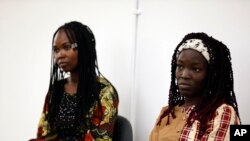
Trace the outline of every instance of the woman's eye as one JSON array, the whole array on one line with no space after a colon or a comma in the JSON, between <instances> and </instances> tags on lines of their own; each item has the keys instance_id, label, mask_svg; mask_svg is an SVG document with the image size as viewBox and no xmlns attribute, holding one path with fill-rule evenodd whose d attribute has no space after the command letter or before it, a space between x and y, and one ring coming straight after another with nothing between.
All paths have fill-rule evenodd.
<instances>
[{"instance_id":1,"label":"woman's eye","mask_svg":"<svg viewBox=\"0 0 250 141\"><path fill-rule=\"evenodd\" d=\"M178 64L177 65L177 69L182 69L184 67L182 65Z\"/></svg>"},{"instance_id":2,"label":"woman's eye","mask_svg":"<svg viewBox=\"0 0 250 141\"><path fill-rule=\"evenodd\" d=\"M66 44L68 45L64 45L63 48L63 49L68 50L72 48L71 45L72 44Z\"/></svg>"},{"instance_id":3,"label":"woman's eye","mask_svg":"<svg viewBox=\"0 0 250 141\"><path fill-rule=\"evenodd\" d=\"M55 48L54 47L53 52L58 53L59 51L59 49Z\"/></svg>"},{"instance_id":4,"label":"woman's eye","mask_svg":"<svg viewBox=\"0 0 250 141\"><path fill-rule=\"evenodd\" d=\"M194 69L195 72L199 72L201 70L198 68L194 68Z\"/></svg>"}]
</instances>

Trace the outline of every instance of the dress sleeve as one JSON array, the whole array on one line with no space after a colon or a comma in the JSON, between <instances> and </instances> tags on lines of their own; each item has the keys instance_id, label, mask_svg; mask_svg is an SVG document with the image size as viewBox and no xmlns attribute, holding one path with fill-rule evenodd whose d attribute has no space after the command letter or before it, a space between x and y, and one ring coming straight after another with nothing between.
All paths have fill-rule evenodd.
<instances>
[{"instance_id":1,"label":"dress sleeve","mask_svg":"<svg viewBox=\"0 0 250 141\"><path fill-rule=\"evenodd\" d=\"M98 103L93 109L91 119L91 124L92 128L90 128L87 132L85 136L85 141L112 141L114 124L118 113L118 96L116 90L110 83L103 88L101 89L100 96L100 106L98 106ZM100 115L100 107L102 112L101 117L97 115Z\"/></svg>"},{"instance_id":2,"label":"dress sleeve","mask_svg":"<svg viewBox=\"0 0 250 141\"><path fill-rule=\"evenodd\" d=\"M37 137L34 139L29 140L32 141L44 141L51 140L55 139L55 135L52 135L50 131L48 122L46 118L46 116L48 112L48 99L49 101L48 97L49 97L48 95L50 94L47 94L45 100L43 108L42 114L39 121L37 132Z\"/></svg>"},{"instance_id":3,"label":"dress sleeve","mask_svg":"<svg viewBox=\"0 0 250 141\"><path fill-rule=\"evenodd\" d=\"M218 108L216 112L215 118L208 124L208 128L202 138L201 141L229 141L229 137L230 135L229 133L230 125L235 125L240 124L240 121L233 107L225 104L224 104Z\"/></svg>"}]
</instances>

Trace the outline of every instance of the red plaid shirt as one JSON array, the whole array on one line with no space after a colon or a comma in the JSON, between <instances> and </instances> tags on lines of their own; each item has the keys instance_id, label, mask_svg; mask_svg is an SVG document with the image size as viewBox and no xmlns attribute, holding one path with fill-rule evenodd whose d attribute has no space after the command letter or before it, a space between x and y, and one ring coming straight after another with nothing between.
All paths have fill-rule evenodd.
<instances>
[{"instance_id":1,"label":"red plaid shirt","mask_svg":"<svg viewBox=\"0 0 250 141\"><path fill-rule=\"evenodd\" d=\"M180 136L179 141L229 141L229 131L230 125L240 124L240 121L235 111L232 106L226 104L222 104L216 111L216 112L213 119L208 123L208 127L205 134L200 138L202 139L198 139L199 125L202 123L198 123L200 122L196 120L192 125L191 127L184 126Z\"/></svg>"}]
</instances>

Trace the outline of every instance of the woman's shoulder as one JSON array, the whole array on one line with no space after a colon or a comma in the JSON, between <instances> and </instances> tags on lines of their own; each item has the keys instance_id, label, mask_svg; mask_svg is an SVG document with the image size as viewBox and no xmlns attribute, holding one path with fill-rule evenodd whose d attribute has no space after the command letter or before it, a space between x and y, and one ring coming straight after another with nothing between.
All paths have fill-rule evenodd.
<instances>
[{"instance_id":1,"label":"woman's shoulder","mask_svg":"<svg viewBox=\"0 0 250 141\"><path fill-rule=\"evenodd\" d=\"M98 76L97 78L97 82L100 84L101 88L102 89L106 87L113 87L111 88L115 89L114 85L106 78L103 76Z\"/></svg>"},{"instance_id":2,"label":"woman's shoulder","mask_svg":"<svg viewBox=\"0 0 250 141\"><path fill-rule=\"evenodd\" d=\"M160 115L164 113L162 112L166 112L164 111L168 110L169 107L170 106L166 105L161 108ZM174 106L174 110L177 111L183 111L183 107L181 106Z\"/></svg>"},{"instance_id":3,"label":"woman's shoulder","mask_svg":"<svg viewBox=\"0 0 250 141\"><path fill-rule=\"evenodd\" d=\"M169 108L168 107L167 105L166 105L162 107L160 113L160 115Z\"/></svg>"},{"instance_id":4,"label":"woman's shoulder","mask_svg":"<svg viewBox=\"0 0 250 141\"><path fill-rule=\"evenodd\" d=\"M218 107L216 111L219 112L226 112L231 113L236 111L234 109L231 105L224 103L222 104Z\"/></svg>"},{"instance_id":5,"label":"woman's shoulder","mask_svg":"<svg viewBox=\"0 0 250 141\"><path fill-rule=\"evenodd\" d=\"M217 116L217 118L221 117L222 118L227 118L224 120L227 120L232 119L229 121L235 124L239 124L240 122L240 120L237 114L237 111L235 111L234 107L228 104L224 103L222 104L218 107L216 111L216 114L215 119Z\"/></svg>"},{"instance_id":6,"label":"woman's shoulder","mask_svg":"<svg viewBox=\"0 0 250 141\"><path fill-rule=\"evenodd\" d=\"M112 96L113 98L114 99L118 99L118 94L116 89L112 83L106 78L102 76L98 76L97 79L98 84L99 82L100 88L100 95L101 97L105 96L109 96L107 97Z\"/></svg>"},{"instance_id":7,"label":"woman's shoulder","mask_svg":"<svg viewBox=\"0 0 250 141\"><path fill-rule=\"evenodd\" d=\"M97 76L97 82L101 84L106 86L111 84L111 82L107 80L108 79L102 76Z\"/></svg>"},{"instance_id":8,"label":"woman's shoulder","mask_svg":"<svg viewBox=\"0 0 250 141\"><path fill-rule=\"evenodd\" d=\"M217 126L221 126L221 122L222 123L224 124L222 125L229 124L240 124L240 119L238 115L237 116L237 111L235 110L233 106L225 103L222 104L217 108L211 121L210 120L210 124L215 124L219 123L220 125L216 125ZM214 126L215 126L215 125L211 125Z\"/></svg>"}]
</instances>

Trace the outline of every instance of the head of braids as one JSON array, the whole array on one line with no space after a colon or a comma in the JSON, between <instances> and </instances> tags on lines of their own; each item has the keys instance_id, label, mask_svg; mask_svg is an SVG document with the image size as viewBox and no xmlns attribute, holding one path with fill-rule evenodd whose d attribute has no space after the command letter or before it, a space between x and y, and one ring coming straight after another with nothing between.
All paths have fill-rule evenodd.
<instances>
[{"instance_id":1,"label":"head of braids","mask_svg":"<svg viewBox=\"0 0 250 141\"><path fill-rule=\"evenodd\" d=\"M77 42L78 58L78 63L77 70L79 74L78 85L77 91L76 95L78 99L77 114L77 121L80 124L85 123L85 118L91 107L97 101L100 109L100 101L99 96L100 88L97 82L97 77L99 74L96 51L95 46L95 39L93 34L89 27L80 23L76 21L71 21L73 22L66 23L57 29L53 36L52 45L54 41L55 35L61 30L65 31L66 34L72 44ZM49 102L48 107L48 112L47 117L51 127L53 128L53 124L59 109L59 105L64 91L63 86L64 85L61 80L65 80L65 75L58 66L53 58L53 49L52 52L50 80L48 94L48 98L47 98ZM99 113L102 114L104 113Z\"/></svg>"},{"instance_id":2,"label":"head of braids","mask_svg":"<svg viewBox=\"0 0 250 141\"><path fill-rule=\"evenodd\" d=\"M239 118L238 106L235 95L234 88L234 84L233 75L230 52L226 45L210 36L205 33L191 33L187 34L177 46L172 57L171 68L171 80L169 93L168 108L163 113L160 117L159 121L158 121L157 125L160 125L163 118L168 116L167 126L170 123L169 119L171 115L175 119L175 106L179 105L183 105L186 99L179 93L178 86L176 82L176 74L175 76L176 67L177 57L176 57L178 49L186 40L193 39L201 39L208 49L208 52L210 56L210 61L208 65L208 72L206 80L206 84L203 90L204 96L201 103L195 106L196 107L192 110L187 119L188 126L191 126L194 121L197 120L201 123L207 123L212 117L218 107L223 103L231 105L235 110ZM199 136L201 136L205 131L207 124L200 124L200 131Z\"/></svg>"}]
</instances>

